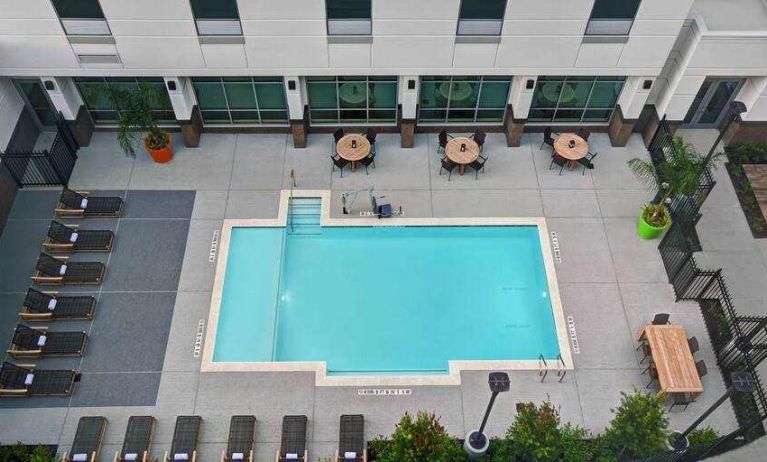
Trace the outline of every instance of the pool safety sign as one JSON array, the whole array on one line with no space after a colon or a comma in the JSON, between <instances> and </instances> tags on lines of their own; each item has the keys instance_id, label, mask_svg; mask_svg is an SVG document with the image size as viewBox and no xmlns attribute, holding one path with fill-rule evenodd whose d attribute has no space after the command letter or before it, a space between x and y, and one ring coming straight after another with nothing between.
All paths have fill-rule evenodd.
<instances>
[{"instance_id":1,"label":"pool safety sign","mask_svg":"<svg viewBox=\"0 0 767 462\"><path fill-rule=\"evenodd\" d=\"M412 391L411 389L358 389L358 395L361 396L407 396L411 395Z\"/></svg>"}]
</instances>

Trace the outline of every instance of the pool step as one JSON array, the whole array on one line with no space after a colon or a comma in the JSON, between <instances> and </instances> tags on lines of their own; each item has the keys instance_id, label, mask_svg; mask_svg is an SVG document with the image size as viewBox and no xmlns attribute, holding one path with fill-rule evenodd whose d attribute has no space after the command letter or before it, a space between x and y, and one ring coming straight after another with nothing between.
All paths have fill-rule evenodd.
<instances>
[{"instance_id":1,"label":"pool step","mask_svg":"<svg viewBox=\"0 0 767 462\"><path fill-rule=\"evenodd\" d=\"M295 235L317 235L321 234L321 228L320 224L321 216L321 198L292 198L289 210L288 223L288 233Z\"/></svg>"}]
</instances>

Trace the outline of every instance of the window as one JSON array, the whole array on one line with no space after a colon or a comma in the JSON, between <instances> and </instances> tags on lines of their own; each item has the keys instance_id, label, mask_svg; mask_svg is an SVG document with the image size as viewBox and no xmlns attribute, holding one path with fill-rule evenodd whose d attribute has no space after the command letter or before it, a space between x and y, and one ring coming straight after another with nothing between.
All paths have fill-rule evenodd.
<instances>
[{"instance_id":1,"label":"window","mask_svg":"<svg viewBox=\"0 0 767 462\"><path fill-rule=\"evenodd\" d=\"M326 0L327 24L328 35L372 35L371 7L371 0Z\"/></svg>"},{"instance_id":2,"label":"window","mask_svg":"<svg viewBox=\"0 0 767 462\"><path fill-rule=\"evenodd\" d=\"M578 77L542 76L537 80L528 120L532 122L537 121L541 122L546 121L583 123L607 122L612 114L624 84L625 77Z\"/></svg>"},{"instance_id":3,"label":"window","mask_svg":"<svg viewBox=\"0 0 767 462\"><path fill-rule=\"evenodd\" d=\"M512 76L423 76L421 82L418 121L426 123L501 123L504 118Z\"/></svg>"},{"instance_id":4,"label":"window","mask_svg":"<svg viewBox=\"0 0 767 462\"><path fill-rule=\"evenodd\" d=\"M65 31L68 35L111 35L111 33L100 6L98 0L52 0L53 5L56 10Z\"/></svg>"},{"instance_id":5,"label":"window","mask_svg":"<svg viewBox=\"0 0 767 462\"><path fill-rule=\"evenodd\" d=\"M198 35L202 36L215 35L242 35L242 30L239 17L236 0L190 0L193 14L195 19Z\"/></svg>"},{"instance_id":6,"label":"window","mask_svg":"<svg viewBox=\"0 0 767 462\"><path fill-rule=\"evenodd\" d=\"M146 83L156 88L161 99L156 103L154 110L155 117L160 123L175 124L176 118L162 78L136 78L130 77L126 78L106 77L75 77L74 81L91 115L96 123L105 124L111 124L116 123L119 113L119 108L115 107L109 97L104 93L103 88L110 88L129 91L138 88L139 83Z\"/></svg>"},{"instance_id":7,"label":"window","mask_svg":"<svg viewBox=\"0 0 767 462\"><path fill-rule=\"evenodd\" d=\"M589 22L586 29L586 35L628 35L631 28L641 0L596 0L594 4Z\"/></svg>"},{"instance_id":8,"label":"window","mask_svg":"<svg viewBox=\"0 0 767 462\"><path fill-rule=\"evenodd\" d=\"M201 77L193 79L193 85L197 95L198 104L205 124L286 124L288 120L287 108L283 81L281 77Z\"/></svg>"},{"instance_id":9,"label":"window","mask_svg":"<svg viewBox=\"0 0 767 462\"><path fill-rule=\"evenodd\" d=\"M502 29L507 0L462 0L460 8L457 32L457 35L500 35Z\"/></svg>"},{"instance_id":10,"label":"window","mask_svg":"<svg viewBox=\"0 0 767 462\"><path fill-rule=\"evenodd\" d=\"M397 95L397 76L344 76L342 77L307 77L307 82L310 117L312 123L396 123Z\"/></svg>"}]
</instances>

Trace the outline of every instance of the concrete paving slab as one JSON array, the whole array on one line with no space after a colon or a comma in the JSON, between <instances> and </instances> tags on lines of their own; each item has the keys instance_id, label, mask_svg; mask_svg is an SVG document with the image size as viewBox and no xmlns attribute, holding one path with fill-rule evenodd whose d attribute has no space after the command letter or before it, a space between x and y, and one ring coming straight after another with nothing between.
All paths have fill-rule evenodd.
<instances>
[{"instance_id":1,"label":"concrete paving slab","mask_svg":"<svg viewBox=\"0 0 767 462\"><path fill-rule=\"evenodd\" d=\"M10 212L8 216L8 220L33 219L40 219L45 220L53 218L55 208L61 194L61 190L58 188L49 190L22 190L18 191L15 198Z\"/></svg>"},{"instance_id":2,"label":"concrete paving slab","mask_svg":"<svg viewBox=\"0 0 767 462\"><path fill-rule=\"evenodd\" d=\"M115 137L114 133L104 132L94 132L89 146L80 148L77 153L78 159L69 181L69 188L81 190L114 189L124 190L128 188L134 163L136 159L126 156L120 148ZM137 157L148 156L141 150L137 150Z\"/></svg>"},{"instance_id":3,"label":"concrete paving slab","mask_svg":"<svg viewBox=\"0 0 767 462\"><path fill-rule=\"evenodd\" d=\"M210 262L210 254L214 231L219 232L219 239L223 222L219 220L195 220L190 223L189 230L178 287L178 291L212 291L216 261Z\"/></svg>"},{"instance_id":4,"label":"concrete paving slab","mask_svg":"<svg viewBox=\"0 0 767 462\"><path fill-rule=\"evenodd\" d=\"M650 191L642 189L632 190L606 189L598 189L596 192L599 204L601 215L606 218L630 218L637 219L641 211L641 207L651 199L653 195Z\"/></svg>"},{"instance_id":5,"label":"concrete paving slab","mask_svg":"<svg viewBox=\"0 0 767 462\"><path fill-rule=\"evenodd\" d=\"M596 194L594 190L577 190L553 189L551 190L541 190L540 192L546 217L599 217L601 216Z\"/></svg>"},{"instance_id":6,"label":"concrete paving slab","mask_svg":"<svg viewBox=\"0 0 767 462\"><path fill-rule=\"evenodd\" d=\"M297 184L296 189L329 189L331 185L331 165L330 156L333 151L332 136L328 134L312 134L308 139L307 148L297 149L287 145L285 163L282 175L282 189L289 189L292 182L289 172L294 171ZM336 170L334 176L339 175Z\"/></svg>"},{"instance_id":7,"label":"concrete paving slab","mask_svg":"<svg viewBox=\"0 0 767 462\"><path fill-rule=\"evenodd\" d=\"M288 141L288 134L246 134L237 134L237 140L232 178L229 187L233 190L277 190L281 188L286 149Z\"/></svg>"},{"instance_id":8,"label":"concrete paving slab","mask_svg":"<svg viewBox=\"0 0 767 462\"><path fill-rule=\"evenodd\" d=\"M493 217L538 217L543 216L543 208L539 191L535 189L525 190L519 189L517 190L436 190L432 193L434 212L434 216L447 217L478 217L482 216Z\"/></svg>"},{"instance_id":9,"label":"concrete paving slab","mask_svg":"<svg viewBox=\"0 0 767 462\"><path fill-rule=\"evenodd\" d=\"M229 219L276 218L278 213L280 194L280 190L268 191L249 191L231 190L227 201L225 217Z\"/></svg>"},{"instance_id":10,"label":"concrete paving slab","mask_svg":"<svg viewBox=\"0 0 767 462\"><path fill-rule=\"evenodd\" d=\"M224 190L220 191L197 191L191 219L223 219L225 214L228 195L228 191Z\"/></svg>"},{"instance_id":11,"label":"concrete paving slab","mask_svg":"<svg viewBox=\"0 0 767 462\"><path fill-rule=\"evenodd\" d=\"M165 191L159 190L147 191L129 191L125 197L126 209L122 219L140 218L143 219L147 218L152 219L160 218L169 219L179 218L180 219L190 219L195 200L195 191Z\"/></svg>"},{"instance_id":12,"label":"concrete paving slab","mask_svg":"<svg viewBox=\"0 0 767 462\"><path fill-rule=\"evenodd\" d=\"M81 382L72 398L71 406L154 406L161 374L157 372L113 373L98 373L92 372L87 374L83 374Z\"/></svg>"},{"instance_id":13,"label":"concrete paving slab","mask_svg":"<svg viewBox=\"0 0 767 462\"><path fill-rule=\"evenodd\" d=\"M657 248L658 240L643 240L636 235L636 220L629 218L604 218L605 231L610 248L614 266L618 279L623 282L667 282L667 275Z\"/></svg>"},{"instance_id":14,"label":"concrete paving slab","mask_svg":"<svg viewBox=\"0 0 767 462\"><path fill-rule=\"evenodd\" d=\"M549 231L557 233L562 261L555 264L559 282L616 282L616 276L605 233L602 220L591 218L556 218L547 220Z\"/></svg>"},{"instance_id":15,"label":"concrete paving slab","mask_svg":"<svg viewBox=\"0 0 767 462\"><path fill-rule=\"evenodd\" d=\"M168 338L163 371L167 372L200 371L202 350L199 357L194 357L194 350L196 338L200 321L207 323L210 306L210 292L179 292L176 297L172 320Z\"/></svg>"},{"instance_id":16,"label":"concrete paving slab","mask_svg":"<svg viewBox=\"0 0 767 462\"><path fill-rule=\"evenodd\" d=\"M617 407L620 403L620 392L632 393L635 388L643 392L645 388L638 367L628 369L576 369L574 374L577 380L579 395L583 412L584 425L594 432L601 432L609 423L613 417L611 410Z\"/></svg>"},{"instance_id":17,"label":"concrete paving slab","mask_svg":"<svg viewBox=\"0 0 767 462\"><path fill-rule=\"evenodd\" d=\"M49 224L48 220L15 220L7 222L0 238L0 253L3 257L0 261L0 292L25 292L31 284L30 277L34 275L36 262L41 251L41 244L45 238Z\"/></svg>"}]
</instances>

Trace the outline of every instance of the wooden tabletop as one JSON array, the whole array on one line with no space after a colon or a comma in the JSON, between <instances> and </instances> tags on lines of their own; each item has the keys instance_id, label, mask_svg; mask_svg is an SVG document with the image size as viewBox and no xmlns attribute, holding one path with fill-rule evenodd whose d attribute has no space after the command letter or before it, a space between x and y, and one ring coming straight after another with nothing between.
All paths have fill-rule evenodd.
<instances>
[{"instance_id":1,"label":"wooden tabletop","mask_svg":"<svg viewBox=\"0 0 767 462\"><path fill-rule=\"evenodd\" d=\"M477 159L479 155L479 147L477 143L470 139L465 137L457 137L450 140L447 144L445 151L448 158L455 163L463 165L469 164ZM461 152L461 145L465 143L465 150Z\"/></svg>"},{"instance_id":2,"label":"wooden tabletop","mask_svg":"<svg viewBox=\"0 0 767 462\"><path fill-rule=\"evenodd\" d=\"M669 393L687 393L698 394L703 392L703 387L696 368L694 359L690 350L685 330L680 325L648 325L643 330L638 339L646 339L650 347L652 357L659 376L660 390Z\"/></svg>"},{"instance_id":3,"label":"wooden tabletop","mask_svg":"<svg viewBox=\"0 0 767 462\"><path fill-rule=\"evenodd\" d=\"M554 141L554 148L557 154L568 160L575 161L585 157L588 152L588 143L581 137L573 133L563 133ZM574 141L575 145L571 148L569 145L570 141Z\"/></svg>"},{"instance_id":4,"label":"wooden tabletop","mask_svg":"<svg viewBox=\"0 0 767 462\"><path fill-rule=\"evenodd\" d=\"M357 134L349 134L340 139L337 144L337 151L339 156L349 161L355 162L363 159L369 155L371 147L369 142L365 136ZM356 141L356 147L352 147L352 140Z\"/></svg>"}]
</instances>

